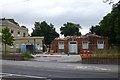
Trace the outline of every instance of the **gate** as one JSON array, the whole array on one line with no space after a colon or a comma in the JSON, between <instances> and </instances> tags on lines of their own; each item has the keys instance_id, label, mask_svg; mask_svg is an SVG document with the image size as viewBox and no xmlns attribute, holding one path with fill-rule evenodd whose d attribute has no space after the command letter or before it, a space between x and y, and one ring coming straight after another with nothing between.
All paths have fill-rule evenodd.
<instances>
[{"instance_id":1,"label":"gate","mask_svg":"<svg viewBox=\"0 0 120 80\"><path fill-rule=\"evenodd\" d=\"M26 50L30 52L32 55L34 52L34 45L26 45Z\"/></svg>"}]
</instances>

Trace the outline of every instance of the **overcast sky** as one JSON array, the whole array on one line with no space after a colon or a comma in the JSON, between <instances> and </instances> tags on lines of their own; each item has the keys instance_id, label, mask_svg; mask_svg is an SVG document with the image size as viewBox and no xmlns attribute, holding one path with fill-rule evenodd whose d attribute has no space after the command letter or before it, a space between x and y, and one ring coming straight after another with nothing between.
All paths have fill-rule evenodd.
<instances>
[{"instance_id":1,"label":"overcast sky","mask_svg":"<svg viewBox=\"0 0 120 80\"><path fill-rule=\"evenodd\" d=\"M110 12L111 10L112 5L110 5L107 3L103 3L103 0L0 0L0 4L1 2L2 4L0 8L1 13L0 18L3 18L1 17L16 19L14 20L20 24L20 25L24 25L28 27L26 28L29 28L29 33L32 33L31 28L34 28L34 24L37 20L37 22L46 21L47 23L51 23L56 26L55 27L57 32L60 32L59 28L65 23L68 22L73 22L81 25L82 27L82 31L81 29L82 34L89 32L89 29L91 25L95 25L98 24L103 17L104 16ZM114 2L118 2L120 0L114 0Z\"/></svg>"}]
</instances>

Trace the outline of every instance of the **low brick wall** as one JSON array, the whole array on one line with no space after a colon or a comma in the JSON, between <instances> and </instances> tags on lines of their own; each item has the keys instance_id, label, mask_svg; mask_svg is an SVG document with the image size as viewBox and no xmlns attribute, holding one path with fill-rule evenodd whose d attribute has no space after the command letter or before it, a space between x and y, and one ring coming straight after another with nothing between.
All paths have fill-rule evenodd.
<instances>
[{"instance_id":1,"label":"low brick wall","mask_svg":"<svg viewBox=\"0 0 120 80\"><path fill-rule=\"evenodd\" d=\"M25 60L25 56L24 55L16 54L1 54L0 57L0 59L11 60Z\"/></svg>"},{"instance_id":2,"label":"low brick wall","mask_svg":"<svg viewBox=\"0 0 120 80\"><path fill-rule=\"evenodd\" d=\"M82 63L85 64L118 64L120 60L120 58L103 58L89 57L82 57Z\"/></svg>"}]
</instances>

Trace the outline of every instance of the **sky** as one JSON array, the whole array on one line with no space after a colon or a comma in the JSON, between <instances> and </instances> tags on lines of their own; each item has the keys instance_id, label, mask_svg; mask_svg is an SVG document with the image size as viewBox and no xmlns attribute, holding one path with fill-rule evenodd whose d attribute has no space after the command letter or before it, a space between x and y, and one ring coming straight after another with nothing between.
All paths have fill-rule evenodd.
<instances>
[{"instance_id":1,"label":"sky","mask_svg":"<svg viewBox=\"0 0 120 80\"><path fill-rule=\"evenodd\" d=\"M34 28L34 23L36 22L40 22L45 21L49 24L52 23L56 29L57 32L60 33L60 29L59 28L64 24L68 22L71 22L82 25L80 26L83 28L80 30L83 35L89 32L89 27L90 29L91 25L96 25L102 20L104 16L111 12L112 5L109 5L107 1L107 3L103 3L103 0L0 0L0 18L11 18L15 20L17 22L22 26L22 25L26 26L29 30L29 34L30 33L32 32L32 28ZM114 0L114 3L118 2L120 0Z\"/></svg>"}]
</instances>

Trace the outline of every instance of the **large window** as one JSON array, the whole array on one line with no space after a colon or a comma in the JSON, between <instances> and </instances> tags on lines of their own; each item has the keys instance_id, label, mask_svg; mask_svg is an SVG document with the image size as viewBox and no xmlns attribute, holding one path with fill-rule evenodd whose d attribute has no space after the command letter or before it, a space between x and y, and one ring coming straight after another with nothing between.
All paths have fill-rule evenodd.
<instances>
[{"instance_id":1,"label":"large window","mask_svg":"<svg viewBox=\"0 0 120 80\"><path fill-rule=\"evenodd\" d=\"M83 41L82 44L82 49L89 49L89 45L88 41Z\"/></svg>"},{"instance_id":2,"label":"large window","mask_svg":"<svg viewBox=\"0 0 120 80\"><path fill-rule=\"evenodd\" d=\"M58 49L64 49L64 41L59 41L58 44Z\"/></svg>"},{"instance_id":3,"label":"large window","mask_svg":"<svg viewBox=\"0 0 120 80\"><path fill-rule=\"evenodd\" d=\"M104 41L98 41L97 44L98 49L104 49Z\"/></svg>"}]
</instances>

